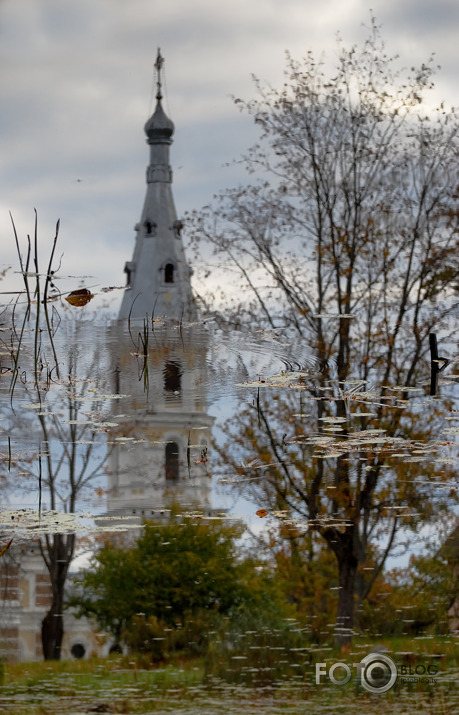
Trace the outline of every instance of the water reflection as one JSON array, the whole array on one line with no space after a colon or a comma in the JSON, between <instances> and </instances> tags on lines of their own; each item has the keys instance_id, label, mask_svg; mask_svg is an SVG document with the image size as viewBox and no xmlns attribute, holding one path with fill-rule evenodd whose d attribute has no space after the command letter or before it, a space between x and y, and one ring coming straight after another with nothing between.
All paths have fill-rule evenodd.
<instances>
[{"instance_id":1,"label":"water reflection","mask_svg":"<svg viewBox=\"0 0 459 715\"><path fill-rule=\"evenodd\" d=\"M335 495L336 511L318 514L315 524L307 513L301 514L288 494L282 503L269 493L277 470L312 461L335 467L338 458L354 459L365 469L382 456L409 490L411 484L437 503L455 487L450 477L457 466L454 444L457 414L450 405L454 381L440 375L441 397L429 398L429 373L424 384L409 391L391 385L382 404L379 390L356 379L341 387L334 376L333 363L316 360L307 344L293 343L285 332L253 333L225 330L212 324L142 321L105 326L63 321L53 338L61 369L58 378L44 336L38 374L34 366L35 334L33 329L22 336L20 372L11 395L12 355L2 388L3 505L0 514L3 543L14 540L2 558L2 648L5 656L31 660L42 658L42 621L54 599L45 560L52 553L56 563L67 565L81 549L91 550L101 534L124 534L125 543L138 535L144 518L163 519L174 503L191 517L237 519L242 514L229 508L228 495L244 495L251 516L245 520L260 534L260 543L280 555L282 539L293 537L317 554L318 544L311 535L316 524L345 533L349 518L340 511ZM279 637L274 630L261 628L241 638L236 632L228 642L244 678L260 678L265 667L274 677ZM313 588L323 589L322 612L312 627L300 621L291 624L302 634L285 660L296 654L297 667L310 667L315 640L332 635L335 628L326 609L335 608L339 586L335 578ZM61 655L66 658L108 653L114 640L100 635L91 622L65 614ZM429 437L389 434L376 417L379 405L431 417ZM386 522L395 512L399 522L415 520L426 504L408 505L388 500L384 507ZM269 417L272 421L274 453L252 438ZM333 410L317 412L318 405L332 406L337 398L347 400L347 415L337 417ZM245 666L249 644L253 653L266 649L265 656ZM252 437L237 435L235 425L251 427ZM338 486L330 479L325 480L325 498ZM326 390L321 388L324 369L331 376ZM356 468L352 478L353 489L363 472ZM14 345L15 335L10 333L4 343ZM368 582L362 571L362 588ZM369 560L367 574L375 565Z\"/></svg>"}]
</instances>

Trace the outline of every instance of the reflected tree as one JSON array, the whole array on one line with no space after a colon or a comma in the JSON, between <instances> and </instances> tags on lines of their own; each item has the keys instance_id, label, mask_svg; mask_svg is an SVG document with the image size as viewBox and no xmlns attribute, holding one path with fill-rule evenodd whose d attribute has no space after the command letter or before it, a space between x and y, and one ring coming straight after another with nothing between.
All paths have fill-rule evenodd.
<instances>
[{"instance_id":1,"label":"reflected tree","mask_svg":"<svg viewBox=\"0 0 459 715\"><path fill-rule=\"evenodd\" d=\"M47 421L46 416L39 416L42 438L45 451L41 458L45 467L42 471L42 483L51 510L58 508L71 513L77 511L77 505L91 487L93 491L96 485L95 480L104 473L103 468L107 458L105 440L96 439L104 429L96 426L101 417L100 410L102 405L95 400L91 403L91 410L94 421L87 420L80 400L88 397L87 389L95 384L91 378L79 380L74 374L69 364L68 387L73 394L67 394L63 408L67 424L62 425L60 416L53 414ZM52 593L52 600L50 608L42 623L42 643L44 659L59 660L64 631L63 622L65 588L70 565L75 555L76 533L45 534L40 541L40 550L50 577ZM89 375L96 374L91 369Z\"/></svg>"},{"instance_id":2,"label":"reflected tree","mask_svg":"<svg viewBox=\"0 0 459 715\"><path fill-rule=\"evenodd\" d=\"M221 193L213 205L194 215L191 241L198 251L202 246L237 271L242 287L237 296L227 295L228 319L234 323L288 331L291 343L307 341L319 367L314 375L300 374L297 387L313 402L308 417L291 417L304 411L287 398L257 400L254 410L244 409L234 420L230 443L221 450L222 461L240 470L241 454L247 462L256 455L263 472L246 465L244 475L253 477L251 491L269 502L270 507L290 510L320 534L336 557L339 579L336 641L343 645L351 640L357 590L362 597L367 587L359 583L359 573L366 563L369 542L381 539L381 529L388 533L373 573L377 574L393 544L398 526L405 521L394 514L404 506L411 510L413 531L435 509L412 463L397 467L388 457L388 443L408 437L411 445L435 436L434 426L441 410L438 401L429 403L431 425L420 418L424 407L410 404L410 389L426 374L429 333L436 332L447 341L457 293L459 270L458 230L457 112L442 105L433 109L424 96L433 86L432 60L406 73L396 71L396 59L388 56L374 17L365 43L347 49L340 44L337 66L330 76L310 52L301 63L288 56L284 87L278 91L256 82L258 98L252 101L234 100L240 109L252 115L261 132L260 141L243 157L249 173L260 176L257 182ZM317 449L326 449L327 421L342 430L333 451L318 458ZM432 463L424 471L425 481L450 477L453 468ZM362 415L352 427L349 415L357 403ZM372 444L369 429L380 430ZM315 436L318 448L304 436Z\"/></svg>"},{"instance_id":3,"label":"reflected tree","mask_svg":"<svg viewBox=\"0 0 459 715\"><path fill-rule=\"evenodd\" d=\"M4 310L4 327L1 341L5 352L9 357L9 367L4 374L11 376L8 409L2 404L9 446L7 486L13 491L20 490L37 494L41 554L49 574L52 598L49 610L42 623L41 633L44 659L60 659L63 632L64 592L69 568L75 553L76 535L71 528L62 534L60 518L49 521L49 512L73 513L90 487L96 487L95 479L102 474L107 455L105 430L101 423L104 401L97 394L105 378L100 347L94 341L93 323L90 335L85 333L83 320L69 321L66 327L61 325L61 317L54 305L61 295L55 283L60 265L53 269L59 231L59 220L56 227L44 273L40 272L40 243L38 235L38 218L36 210L33 237L29 235L23 252L12 216L12 224L24 288L15 301ZM67 296L68 304L79 308L85 305L93 295L86 289L80 289ZM12 448L19 440L29 444L29 450L16 452ZM20 403L19 398L28 398L30 404ZM62 370L62 364L67 364L66 377ZM10 473L13 464L16 474ZM104 438L96 439L99 432Z\"/></svg>"},{"instance_id":4,"label":"reflected tree","mask_svg":"<svg viewBox=\"0 0 459 715\"><path fill-rule=\"evenodd\" d=\"M17 443L18 435L30 447L14 456L14 466L19 478L9 487L35 494L41 523L38 528L42 535L39 541L40 552L49 575L51 590L51 600L48 612L42 622L41 635L44 660L59 660L64 632L64 597L69 568L75 554L77 538L73 527L65 530L60 519L56 519L57 526L53 526L53 512L75 513L84 498L96 490L98 477L103 476L107 453L102 412L105 400L97 398L102 378L97 374L101 366L101 357L97 349L93 350L92 358L82 368L83 358L77 354L85 348L82 331L76 329L72 337L65 342L68 353L65 374L61 367L61 379L53 377L47 365L41 363L32 381L28 382L26 370L22 372L21 392L16 387L16 395L28 396L34 409L22 409L16 399L13 404L17 409L10 413L8 421L13 446Z\"/></svg>"}]
</instances>

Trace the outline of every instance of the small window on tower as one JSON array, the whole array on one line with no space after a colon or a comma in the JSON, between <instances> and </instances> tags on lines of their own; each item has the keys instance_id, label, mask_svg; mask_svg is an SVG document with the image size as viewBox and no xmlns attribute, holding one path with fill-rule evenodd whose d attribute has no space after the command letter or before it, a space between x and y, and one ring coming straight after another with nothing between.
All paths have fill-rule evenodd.
<instances>
[{"instance_id":1,"label":"small window on tower","mask_svg":"<svg viewBox=\"0 0 459 715\"><path fill-rule=\"evenodd\" d=\"M166 480L178 481L179 476L179 450L177 442L171 442L166 445L165 452L165 466Z\"/></svg>"},{"instance_id":2,"label":"small window on tower","mask_svg":"<svg viewBox=\"0 0 459 715\"><path fill-rule=\"evenodd\" d=\"M148 219L144 221L145 230L147 235L155 236L156 232L157 224L149 219Z\"/></svg>"},{"instance_id":3,"label":"small window on tower","mask_svg":"<svg viewBox=\"0 0 459 715\"><path fill-rule=\"evenodd\" d=\"M177 220L173 222L173 227L174 233L176 238L180 238L182 229L183 229L183 223L181 220Z\"/></svg>"},{"instance_id":4,"label":"small window on tower","mask_svg":"<svg viewBox=\"0 0 459 715\"><path fill-rule=\"evenodd\" d=\"M179 364L171 361L166 363L163 371L164 377L164 388L166 392L177 394L181 392L181 368Z\"/></svg>"},{"instance_id":5,"label":"small window on tower","mask_svg":"<svg viewBox=\"0 0 459 715\"><path fill-rule=\"evenodd\" d=\"M167 263L165 267L165 282L168 283L173 283L174 281L174 267L172 263Z\"/></svg>"},{"instance_id":6,"label":"small window on tower","mask_svg":"<svg viewBox=\"0 0 459 715\"><path fill-rule=\"evenodd\" d=\"M135 267L135 263L131 261L126 263L124 269L125 274L126 272L126 287L130 287L132 283L132 274L134 273Z\"/></svg>"}]
</instances>

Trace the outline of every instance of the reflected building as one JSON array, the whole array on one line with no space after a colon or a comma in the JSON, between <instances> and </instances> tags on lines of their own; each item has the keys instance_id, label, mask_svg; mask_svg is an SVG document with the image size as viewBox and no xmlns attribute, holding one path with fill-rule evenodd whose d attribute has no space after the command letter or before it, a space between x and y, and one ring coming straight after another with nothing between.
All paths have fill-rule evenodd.
<instances>
[{"instance_id":1,"label":"reflected building","mask_svg":"<svg viewBox=\"0 0 459 715\"><path fill-rule=\"evenodd\" d=\"M141 518L152 518L175 502L185 509L197 508L208 512L211 506L207 456L213 418L207 414L206 393L206 335L201 326L178 327L172 323L150 329L150 346L136 346L124 329L119 342L119 351L115 374L114 393L120 396L113 418L118 426L110 428L108 471L107 516L137 516ZM131 325L132 338L139 334L138 327Z\"/></svg>"},{"instance_id":2,"label":"reflected building","mask_svg":"<svg viewBox=\"0 0 459 715\"><path fill-rule=\"evenodd\" d=\"M162 59L158 51L156 109L144 127L151 153L147 173L147 190L140 221L135 227L136 237L132 260L125 264L126 284L117 322L112 328L107 344L113 356L113 393L118 397L108 432L109 453L106 518L115 526L117 517L133 517L137 527L144 518L158 518L158 514L176 502L184 511L196 508L207 514L211 509L211 482L208 471L207 452L213 420L207 413L206 395L207 385L207 334L199 322L190 282L191 270L186 262L181 233L183 224L177 217L172 192L172 171L168 160L174 127L162 108L161 71ZM52 597L49 577L36 539L13 550L0 564L0 656L18 660L42 660L41 623L49 609ZM62 658L105 655L110 645L95 632L92 624L84 618L78 621L67 611L64 617L64 638L61 652ZM139 533L136 527L130 534Z\"/></svg>"},{"instance_id":3,"label":"reflected building","mask_svg":"<svg viewBox=\"0 0 459 715\"><path fill-rule=\"evenodd\" d=\"M0 566L0 659L15 661L36 661L43 660L43 653L41 635L41 625L52 604L52 590L49 575L41 555L38 537L32 540L20 543L6 554ZM86 619L77 619L67 610L64 614L64 637L61 650L62 659L78 658L97 654L101 655L104 651L104 640L95 632L92 624Z\"/></svg>"},{"instance_id":4,"label":"reflected building","mask_svg":"<svg viewBox=\"0 0 459 715\"><path fill-rule=\"evenodd\" d=\"M150 150L150 160L146 173L147 189L140 220L135 227L136 237L132 260L125 264L126 284L116 327L118 334L114 384L114 392L122 396L116 418L118 428L110 431L112 439L108 473L109 477L107 500L108 515L151 517L175 501L185 508L197 507L208 512L210 505L210 483L207 467L207 447L213 420L206 412L206 368L207 342L205 329L199 323L190 280L191 270L186 262L181 233L183 224L177 217L172 190L172 172L169 155L175 126L163 111L161 73L163 60L159 51L156 62L157 82L156 109L144 128Z\"/></svg>"}]
</instances>

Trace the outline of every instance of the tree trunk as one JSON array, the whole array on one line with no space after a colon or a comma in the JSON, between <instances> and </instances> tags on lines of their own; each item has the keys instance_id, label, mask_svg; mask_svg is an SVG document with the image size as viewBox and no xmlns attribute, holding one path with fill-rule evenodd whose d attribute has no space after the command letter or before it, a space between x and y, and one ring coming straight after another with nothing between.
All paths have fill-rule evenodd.
<instances>
[{"instance_id":1,"label":"tree trunk","mask_svg":"<svg viewBox=\"0 0 459 715\"><path fill-rule=\"evenodd\" d=\"M41 633L43 653L45 660L60 660L61 652L61 648L64 631L63 624L63 612L62 595L56 594L53 598L51 608L43 620L42 625Z\"/></svg>"},{"instance_id":2,"label":"tree trunk","mask_svg":"<svg viewBox=\"0 0 459 715\"><path fill-rule=\"evenodd\" d=\"M49 572L52 591L52 603L49 611L43 620L41 632L44 660L60 660L61 654L61 648L64 632L63 614L64 606L64 593L68 569L73 556L75 541L75 534L55 534L52 538L46 537L46 549L40 544L41 552Z\"/></svg>"},{"instance_id":3,"label":"tree trunk","mask_svg":"<svg viewBox=\"0 0 459 715\"><path fill-rule=\"evenodd\" d=\"M345 549L340 555L338 559L339 581L339 595L338 606L335 630L335 644L339 646L351 644L353 633L355 598L356 576L358 563L353 553L349 549Z\"/></svg>"}]
</instances>

